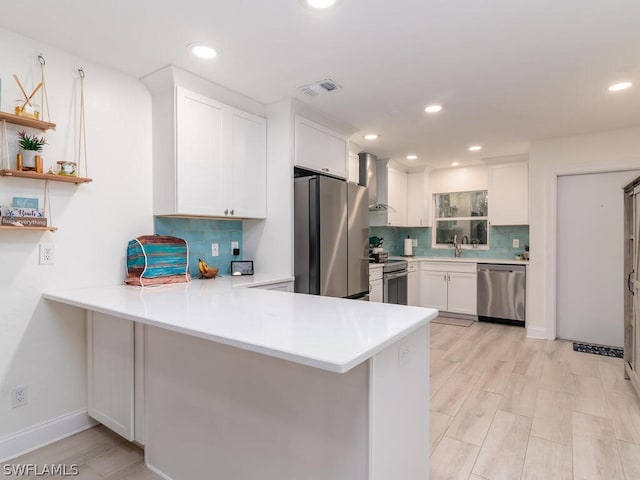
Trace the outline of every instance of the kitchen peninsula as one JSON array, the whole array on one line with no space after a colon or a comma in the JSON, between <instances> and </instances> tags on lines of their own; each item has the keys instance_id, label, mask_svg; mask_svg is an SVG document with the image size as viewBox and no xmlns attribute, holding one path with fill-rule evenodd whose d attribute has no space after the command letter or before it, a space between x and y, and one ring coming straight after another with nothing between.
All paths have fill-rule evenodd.
<instances>
[{"instance_id":1,"label":"kitchen peninsula","mask_svg":"<svg viewBox=\"0 0 640 480\"><path fill-rule=\"evenodd\" d=\"M88 317L89 412L93 406L124 411L124 436L133 439L134 424L145 432L134 437L145 446L146 464L165 478L176 480L197 478L272 479L349 479L428 478L428 322L437 316L437 310L266 290L259 287L291 279L258 277L252 279L224 277L213 280L151 288L139 288L120 285L44 293L46 299L85 309ZM124 334L113 337L110 344L93 344L97 331L121 327ZM108 389L90 378L95 372L110 381L123 366L127 374ZM108 397L121 388L121 381L130 385L122 401ZM112 358L116 363L114 368L96 365L96 361Z\"/></svg>"}]
</instances>

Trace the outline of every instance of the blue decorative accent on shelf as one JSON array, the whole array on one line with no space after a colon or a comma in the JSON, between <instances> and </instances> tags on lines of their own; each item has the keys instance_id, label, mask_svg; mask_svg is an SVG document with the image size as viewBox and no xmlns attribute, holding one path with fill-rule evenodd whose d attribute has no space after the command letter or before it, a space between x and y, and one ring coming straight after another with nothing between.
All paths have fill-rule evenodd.
<instances>
[{"instance_id":1,"label":"blue decorative accent on shelf","mask_svg":"<svg viewBox=\"0 0 640 480\"><path fill-rule=\"evenodd\" d=\"M209 266L219 268L220 274L230 274L230 260L241 260L231 255L231 242L235 241L239 242L241 254L243 250L242 237L242 220L223 220L192 218L164 217L154 217L155 234L172 235L186 240L189 246L189 272L195 278L199 278L198 262L199 258L205 261ZM211 254L211 243L219 243L219 256L214 258Z\"/></svg>"},{"instance_id":2,"label":"blue decorative accent on shelf","mask_svg":"<svg viewBox=\"0 0 640 480\"><path fill-rule=\"evenodd\" d=\"M370 227L369 235L384 238L383 249L391 255L395 256L403 254L404 246L404 239L408 237L418 240L418 246L413 247L413 254L417 256L446 257L453 257L453 248L432 248L432 227ZM489 226L489 249L465 249L462 253L462 258L484 258L513 260L516 253L523 253L525 245L529 245L529 226ZM512 239L520 239L520 248L512 248Z\"/></svg>"}]
</instances>

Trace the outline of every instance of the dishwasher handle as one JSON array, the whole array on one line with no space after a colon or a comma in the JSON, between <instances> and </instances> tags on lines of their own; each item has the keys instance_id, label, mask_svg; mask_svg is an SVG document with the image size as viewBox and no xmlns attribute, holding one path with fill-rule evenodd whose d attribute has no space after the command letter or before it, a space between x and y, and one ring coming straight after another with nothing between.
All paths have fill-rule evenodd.
<instances>
[{"instance_id":1,"label":"dishwasher handle","mask_svg":"<svg viewBox=\"0 0 640 480\"><path fill-rule=\"evenodd\" d=\"M500 272L525 272L525 265L497 264L477 264L477 272L489 272L493 271Z\"/></svg>"}]
</instances>

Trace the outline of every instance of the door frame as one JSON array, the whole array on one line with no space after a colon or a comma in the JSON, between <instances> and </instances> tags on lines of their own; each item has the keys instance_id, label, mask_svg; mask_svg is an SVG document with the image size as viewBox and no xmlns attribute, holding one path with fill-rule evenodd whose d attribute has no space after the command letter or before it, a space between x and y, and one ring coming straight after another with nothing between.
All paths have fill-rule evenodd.
<instances>
[{"instance_id":1,"label":"door frame","mask_svg":"<svg viewBox=\"0 0 640 480\"><path fill-rule=\"evenodd\" d=\"M545 276L546 283L545 324L545 331L544 338L551 339L557 339L557 274L558 268L557 255L558 235L557 228L558 206L558 177L563 176L606 173L611 173L625 171L640 170L640 160L635 159L626 161L621 161L609 164L604 163L571 165L557 168L549 168L546 175L547 195L549 202L548 212L545 223L545 229L547 233L545 237L547 256L545 264L547 266ZM621 191L625 184L620 184Z\"/></svg>"}]
</instances>

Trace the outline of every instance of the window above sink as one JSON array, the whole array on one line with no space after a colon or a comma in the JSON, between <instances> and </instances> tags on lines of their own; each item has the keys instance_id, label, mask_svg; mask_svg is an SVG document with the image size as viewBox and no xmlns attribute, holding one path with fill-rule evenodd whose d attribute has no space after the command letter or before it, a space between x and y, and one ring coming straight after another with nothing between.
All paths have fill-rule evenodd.
<instances>
[{"instance_id":1,"label":"window above sink","mask_svg":"<svg viewBox=\"0 0 640 480\"><path fill-rule=\"evenodd\" d=\"M455 238L459 244L468 245L472 248L488 248L488 190L483 190L476 191L441 193L433 195L434 207L434 224L432 240L432 248L447 248L453 244Z\"/></svg>"}]
</instances>

